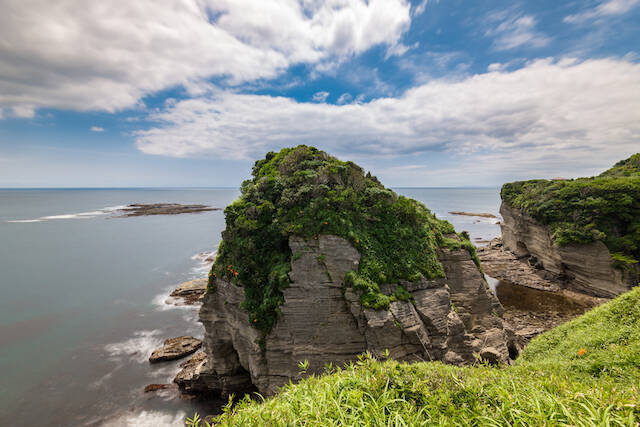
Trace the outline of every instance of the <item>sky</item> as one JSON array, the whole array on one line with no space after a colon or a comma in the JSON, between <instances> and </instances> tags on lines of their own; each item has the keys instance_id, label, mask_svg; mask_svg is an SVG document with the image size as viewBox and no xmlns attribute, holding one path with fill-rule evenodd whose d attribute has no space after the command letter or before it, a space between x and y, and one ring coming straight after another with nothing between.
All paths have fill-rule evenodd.
<instances>
[{"instance_id":1,"label":"sky","mask_svg":"<svg viewBox=\"0 0 640 427\"><path fill-rule=\"evenodd\" d=\"M496 186L519 179L591 176L640 150L640 0L521 1L421 0L138 0L134 1L36 0L0 0L0 187L236 187L249 176L253 162L271 151L300 144L313 145L342 159L355 161L391 187Z\"/></svg>"}]
</instances>

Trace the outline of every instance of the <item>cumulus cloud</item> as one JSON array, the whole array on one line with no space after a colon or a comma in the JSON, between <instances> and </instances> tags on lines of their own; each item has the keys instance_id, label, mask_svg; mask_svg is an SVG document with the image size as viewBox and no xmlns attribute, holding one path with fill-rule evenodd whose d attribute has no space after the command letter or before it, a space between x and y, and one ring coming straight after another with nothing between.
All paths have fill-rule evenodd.
<instances>
[{"instance_id":1,"label":"cumulus cloud","mask_svg":"<svg viewBox=\"0 0 640 427\"><path fill-rule=\"evenodd\" d=\"M494 37L494 43L493 45L496 50L508 50L525 45L532 47L541 47L546 46L551 39L536 29L536 18L532 15L523 15L509 11L501 11L490 15L488 19L490 27L485 32L485 36Z\"/></svg>"},{"instance_id":2,"label":"cumulus cloud","mask_svg":"<svg viewBox=\"0 0 640 427\"><path fill-rule=\"evenodd\" d=\"M547 164L581 156L611 159L637 149L640 138L640 65L620 59L601 59L584 61L543 59L511 72L498 71L475 75L457 81L435 80L414 88L395 98L381 98L362 104L335 105L297 102L291 98L218 92L206 97L180 101L151 117L158 125L136 133L136 146L144 153L180 157L202 155L233 159L255 158L266 151L301 143L313 144L338 154L373 156L411 155L435 150L451 152L461 156L483 156L489 164L489 157L507 169L524 164Z\"/></svg>"},{"instance_id":3,"label":"cumulus cloud","mask_svg":"<svg viewBox=\"0 0 640 427\"><path fill-rule=\"evenodd\" d=\"M178 85L186 85L192 95L210 90L202 79L217 77L232 85L276 76L291 65L300 63L317 64L361 53L378 44L396 45L410 25L410 5L407 0L330 0L326 1L292 0L267 1L259 0L168 0L159 2L152 0L87 2L82 0L51 1L47 0L4 0L0 17L0 108L24 117L41 107L87 110L115 111L134 106L147 94Z\"/></svg>"},{"instance_id":4,"label":"cumulus cloud","mask_svg":"<svg viewBox=\"0 0 640 427\"><path fill-rule=\"evenodd\" d=\"M637 5L640 4L640 0L609 0L604 1L594 8L585 11L577 14L569 15L564 18L564 22L571 23L580 23L594 19L602 18L608 16L624 14Z\"/></svg>"},{"instance_id":5,"label":"cumulus cloud","mask_svg":"<svg viewBox=\"0 0 640 427\"><path fill-rule=\"evenodd\" d=\"M314 94L313 93L312 100L315 102L324 103L330 94L328 94L330 93L325 91L321 91Z\"/></svg>"},{"instance_id":6,"label":"cumulus cloud","mask_svg":"<svg viewBox=\"0 0 640 427\"><path fill-rule=\"evenodd\" d=\"M104 130L104 128L96 126L93 126L89 129L93 132L103 132Z\"/></svg>"}]
</instances>

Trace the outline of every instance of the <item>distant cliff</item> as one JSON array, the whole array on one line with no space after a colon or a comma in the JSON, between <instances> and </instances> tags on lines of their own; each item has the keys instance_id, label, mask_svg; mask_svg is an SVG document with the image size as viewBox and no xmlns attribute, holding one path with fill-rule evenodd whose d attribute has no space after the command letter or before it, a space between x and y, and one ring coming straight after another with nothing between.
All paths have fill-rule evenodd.
<instances>
[{"instance_id":1,"label":"distant cliff","mask_svg":"<svg viewBox=\"0 0 640 427\"><path fill-rule=\"evenodd\" d=\"M205 331L204 346L207 356L180 385L183 389L228 393L246 390L254 386L262 393L271 394L290 380L309 374L323 372L327 364L341 365L354 360L364 351L401 360L439 360L456 364L468 364L480 359L495 363L509 363L510 334L501 320L502 306L488 288L478 267L474 249L465 235L457 235L449 222L439 220L422 204L394 193L353 163L341 161L311 147L300 146L270 154L255 164L252 180L243 183L241 197L226 209L226 226L200 315Z\"/></svg>"},{"instance_id":2,"label":"distant cliff","mask_svg":"<svg viewBox=\"0 0 640 427\"><path fill-rule=\"evenodd\" d=\"M640 277L640 154L636 154L596 177L571 180L536 180L507 183L501 189L502 205L500 211L503 217L502 234L505 247L519 256L535 257L534 264L565 282L567 287L598 296L613 297L637 285Z\"/></svg>"}]
</instances>

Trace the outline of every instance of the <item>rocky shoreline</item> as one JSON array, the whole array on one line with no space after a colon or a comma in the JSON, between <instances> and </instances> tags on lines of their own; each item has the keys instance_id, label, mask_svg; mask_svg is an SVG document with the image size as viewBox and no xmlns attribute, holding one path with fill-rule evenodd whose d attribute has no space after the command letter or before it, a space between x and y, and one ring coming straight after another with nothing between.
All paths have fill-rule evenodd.
<instances>
[{"instance_id":1,"label":"rocky shoreline","mask_svg":"<svg viewBox=\"0 0 640 427\"><path fill-rule=\"evenodd\" d=\"M504 308L504 318L515 332L519 342L523 346L535 336L570 320L607 301L609 299L591 296L564 288L564 284L553 275L537 267L536 260L529 257L519 257L504 248L501 238L495 238L486 246L477 248L477 254L485 274L492 283L497 287L496 292Z\"/></svg>"},{"instance_id":2,"label":"rocky shoreline","mask_svg":"<svg viewBox=\"0 0 640 427\"><path fill-rule=\"evenodd\" d=\"M477 254L490 286L497 295L504 308L503 317L506 326L513 334L513 342L519 352L535 336L569 320L608 300L594 297L565 289L555 277L536 267L530 258L520 258L511 252L505 249L500 238L495 238L486 245L477 248ZM181 369L175 377L172 384L150 384L145 387L145 393L177 388L184 398L193 398L207 388L206 379L199 375L207 366L207 355L201 348L202 342L192 337L185 336L167 339L164 346L156 350L150 358L151 363L186 358L180 365ZM182 283L171 292L167 303L177 305L200 305L203 301L206 293L207 279L201 278ZM250 383L246 383L247 392L254 390ZM530 306L532 300L534 305L542 302L543 306Z\"/></svg>"}]
</instances>

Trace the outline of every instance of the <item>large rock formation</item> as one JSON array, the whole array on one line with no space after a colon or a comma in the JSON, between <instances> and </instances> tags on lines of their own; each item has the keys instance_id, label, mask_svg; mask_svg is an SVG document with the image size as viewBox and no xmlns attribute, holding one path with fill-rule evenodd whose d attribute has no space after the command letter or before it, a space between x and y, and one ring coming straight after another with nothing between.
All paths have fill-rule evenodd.
<instances>
[{"instance_id":1,"label":"large rock formation","mask_svg":"<svg viewBox=\"0 0 640 427\"><path fill-rule=\"evenodd\" d=\"M613 297L622 293L637 285L640 275L640 269L636 266L631 265L626 268L615 268L613 259L610 252L605 244L599 240L583 244L570 244L562 246L555 243L548 227L541 224L521 210L510 206L503 201L500 210L503 220L501 224L502 236L505 248L511 251L518 257L535 257L535 264L537 268L543 269L550 273L551 277L564 283L569 289L601 297Z\"/></svg>"},{"instance_id":2,"label":"large rock formation","mask_svg":"<svg viewBox=\"0 0 640 427\"><path fill-rule=\"evenodd\" d=\"M302 376L299 362L308 361L307 374L322 372L328 363L338 365L354 360L365 350L380 356L388 349L390 358L408 361L441 360L447 363L469 364L481 358L493 363L507 363L509 359L509 334L503 326L501 305L491 292L467 250L438 249L438 257L445 270L446 278L384 285L381 290L388 296L401 284L412 296L406 301L395 300L386 311L363 308L355 292L344 283L346 272L357 270L362 255L347 240L333 235L319 235L317 239L306 239L296 236L289 237L289 247L296 256L291 261L290 284L284 291L284 303L280 306L281 316L260 347L261 333L250 324L248 312L240 305L245 299L244 288L219 278L215 282L215 290L208 291L199 316L205 328L204 349L208 357L199 361L176 380L181 387L190 391L216 391L224 394L246 391L254 385L261 394L273 394L281 386Z\"/></svg>"}]
</instances>

